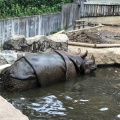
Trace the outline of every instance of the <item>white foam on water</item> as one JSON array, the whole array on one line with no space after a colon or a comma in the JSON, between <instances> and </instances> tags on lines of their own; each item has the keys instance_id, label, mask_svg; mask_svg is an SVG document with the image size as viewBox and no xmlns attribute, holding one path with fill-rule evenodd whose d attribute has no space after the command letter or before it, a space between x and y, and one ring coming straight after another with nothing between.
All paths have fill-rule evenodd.
<instances>
[{"instance_id":1,"label":"white foam on water","mask_svg":"<svg viewBox=\"0 0 120 120\"><path fill-rule=\"evenodd\" d=\"M120 118L120 114L118 114L117 117Z\"/></svg>"},{"instance_id":2,"label":"white foam on water","mask_svg":"<svg viewBox=\"0 0 120 120\"><path fill-rule=\"evenodd\" d=\"M65 99L68 100L72 100L73 98L69 96L65 96Z\"/></svg>"},{"instance_id":3,"label":"white foam on water","mask_svg":"<svg viewBox=\"0 0 120 120\"><path fill-rule=\"evenodd\" d=\"M105 107L105 108L98 109L101 111L105 111L109 109Z\"/></svg>"},{"instance_id":4,"label":"white foam on water","mask_svg":"<svg viewBox=\"0 0 120 120\"><path fill-rule=\"evenodd\" d=\"M80 99L81 102L88 102L89 100Z\"/></svg>"},{"instance_id":5,"label":"white foam on water","mask_svg":"<svg viewBox=\"0 0 120 120\"><path fill-rule=\"evenodd\" d=\"M70 109L75 109L72 107L67 107Z\"/></svg>"}]
</instances>

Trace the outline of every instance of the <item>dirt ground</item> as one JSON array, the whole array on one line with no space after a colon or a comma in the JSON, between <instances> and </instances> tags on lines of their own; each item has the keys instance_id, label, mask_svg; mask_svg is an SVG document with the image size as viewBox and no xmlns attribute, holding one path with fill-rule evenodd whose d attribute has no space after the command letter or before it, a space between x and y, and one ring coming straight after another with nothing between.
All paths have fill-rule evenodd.
<instances>
[{"instance_id":1,"label":"dirt ground","mask_svg":"<svg viewBox=\"0 0 120 120\"><path fill-rule=\"evenodd\" d=\"M86 30L82 31L80 37L81 35L81 40L80 38L78 42L82 42L96 44L120 44L120 27L118 26L104 26L102 27L101 27L93 29Z\"/></svg>"}]
</instances>

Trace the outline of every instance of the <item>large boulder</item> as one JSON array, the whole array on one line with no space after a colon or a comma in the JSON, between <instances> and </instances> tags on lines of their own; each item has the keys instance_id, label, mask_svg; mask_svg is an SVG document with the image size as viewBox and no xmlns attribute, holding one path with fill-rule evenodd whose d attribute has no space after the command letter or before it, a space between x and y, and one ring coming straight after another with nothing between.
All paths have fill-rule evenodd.
<instances>
[{"instance_id":1,"label":"large boulder","mask_svg":"<svg viewBox=\"0 0 120 120\"><path fill-rule=\"evenodd\" d=\"M0 109L0 120L29 120L27 116L23 115L21 111L17 109L5 99L1 96L0 97L0 104L1 102Z\"/></svg>"},{"instance_id":2,"label":"large boulder","mask_svg":"<svg viewBox=\"0 0 120 120\"><path fill-rule=\"evenodd\" d=\"M33 52L45 51L50 48L50 42L51 42L46 36L42 35L37 35L33 37L30 37L26 38L27 49L29 49L26 51Z\"/></svg>"},{"instance_id":3,"label":"large boulder","mask_svg":"<svg viewBox=\"0 0 120 120\"><path fill-rule=\"evenodd\" d=\"M12 50L5 50L1 52L0 55L0 61L2 58L2 62L0 62L0 65L6 64L10 64L14 63L14 60L15 62L18 58L18 54L20 54Z\"/></svg>"},{"instance_id":4,"label":"large boulder","mask_svg":"<svg viewBox=\"0 0 120 120\"><path fill-rule=\"evenodd\" d=\"M7 38L3 45L3 49L6 50L21 50L21 46L22 46L26 43L25 36L23 35L13 35L15 36L11 36Z\"/></svg>"},{"instance_id":5,"label":"large boulder","mask_svg":"<svg viewBox=\"0 0 120 120\"><path fill-rule=\"evenodd\" d=\"M2 55L0 53L0 65L8 64L8 63Z\"/></svg>"},{"instance_id":6,"label":"large boulder","mask_svg":"<svg viewBox=\"0 0 120 120\"><path fill-rule=\"evenodd\" d=\"M59 50L63 50L67 51L68 49L68 43L69 39L68 39L67 35L63 34L54 34L52 35L46 36L42 35L38 35L33 37L26 38L27 45L26 48L30 50L28 51L34 52L43 51L47 51L48 49L51 50L49 49Z\"/></svg>"},{"instance_id":7,"label":"large boulder","mask_svg":"<svg viewBox=\"0 0 120 120\"><path fill-rule=\"evenodd\" d=\"M39 42L40 40L41 43L45 40L47 39L45 35L37 35L33 37L30 37L26 38L26 41L28 45L31 45L35 42Z\"/></svg>"},{"instance_id":8,"label":"large boulder","mask_svg":"<svg viewBox=\"0 0 120 120\"><path fill-rule=\"evenodd\" d=\"M35 53L22 52L18 52L11 50L3 50L5 51L1 51L0 54L0 66L6 64L12 64L18 59L23 56L27 55L28 54L33 54Z\"/></svg>"},{"instance_id":9,"label":"large boulder","mask_svg":"<svg viewBox=\"0 0 120 120\"><path fill-rule=\"evenodd\" d=\"M59 50L63 50L67 51L68 49L68 45L69 37L68 39L67 35L63 34L52 34L54 35L50 35L46 37L51 40L51 48Z\"/></svg>"},{"instance_id":10,"label":"large boulder","mask_svg":"<svg viewBox=\"0 0 120 120\"><path fill-rule=\"evenodd\" d=\"M98 48L100 49L87 47L72 46L70 46L69 44L69 50L76 52L78 51L78 48L80 48L82 52L86 51L87 50L88 51L88 55L87 58L88 58L92 55L94 55L96 63L96 64L101 65L109 65L120 64L120 48L101 48L103 49Z\"/></svg>"}]
</instances>

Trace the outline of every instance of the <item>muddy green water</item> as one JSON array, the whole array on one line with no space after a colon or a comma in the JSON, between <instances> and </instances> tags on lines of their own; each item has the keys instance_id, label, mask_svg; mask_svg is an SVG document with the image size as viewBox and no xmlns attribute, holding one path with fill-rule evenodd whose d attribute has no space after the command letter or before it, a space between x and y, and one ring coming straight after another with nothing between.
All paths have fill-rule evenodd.
<instances>
[{"instance_id":1,"label":"muddy green water","mask_svg":"<svg viewBox=\"0 0 120 120\"><path fill-rule=\"evenodd\" d=\"M120 120L120 68L116 67L109 67L104 68L98 68L95 72L95 74L85 75L87 76L82 76L73 81L67 82L69 81L62 83L58 84L44 88L39 88L21 92L17 92L13 93L6 91L1 88L0 90L0 94L5 98L17 108L22 111L22 113L28 116L30 120Z\"/></svg>"}]
</instances>

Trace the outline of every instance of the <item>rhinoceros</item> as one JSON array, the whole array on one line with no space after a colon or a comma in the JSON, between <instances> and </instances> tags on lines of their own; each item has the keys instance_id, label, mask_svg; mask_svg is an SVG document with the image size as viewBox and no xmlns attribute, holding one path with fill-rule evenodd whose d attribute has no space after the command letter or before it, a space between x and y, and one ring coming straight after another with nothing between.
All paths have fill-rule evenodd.
<instances>
[{"instance_id":1,"label":"rhinoceros","mask_svg":"<svg viewBox=\"0 0 120 120\"><path fill-rule=\"evenodd\" d=\"M2 78L4 82L4 88L11 91L17 91L26 90L31 88L48 86L49 85L61 82L62 81L71 80L77 76L78 75L94 72L92 71L96 70L97 66L95 63L95 60L93 54L90 59L91 60L86 60L85 58L87 55L87 51L83 54L82 55L70 53L70 52L61 51L55 50L57 51L54 51L46 53L40 53L32 54L25 56L22 57L16 61L11 66L6 69L2 71Z\"/></svg>"}]
</instances>

